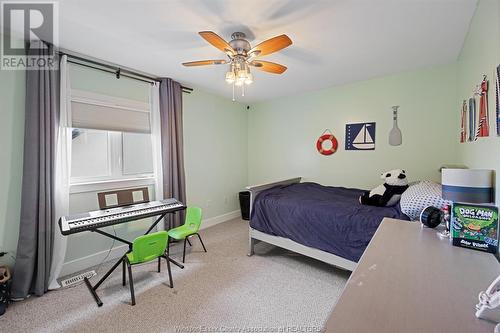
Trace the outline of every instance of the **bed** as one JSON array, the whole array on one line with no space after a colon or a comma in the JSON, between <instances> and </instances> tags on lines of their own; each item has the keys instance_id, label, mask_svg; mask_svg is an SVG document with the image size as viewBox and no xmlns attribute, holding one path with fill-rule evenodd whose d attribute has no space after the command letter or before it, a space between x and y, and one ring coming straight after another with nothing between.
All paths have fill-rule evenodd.
<instances>
[{"instance_id":1,"label":"bed","mask_svg":"<svg viewBox=\"0 0 500 333\"><path fill-rule=\"evenodd\" d=\"M256 241L263 241L325 262L343 269L352 271L378 227L384 217L408 220L397 205L392 207L377 207L360 205L358 199L364 190L319 185L315 183L300 183L301 178L294 178L278 182L247 187L251 194L251 215L249 235L249 255L253 255Z\"/></svg>"}]
</instances>

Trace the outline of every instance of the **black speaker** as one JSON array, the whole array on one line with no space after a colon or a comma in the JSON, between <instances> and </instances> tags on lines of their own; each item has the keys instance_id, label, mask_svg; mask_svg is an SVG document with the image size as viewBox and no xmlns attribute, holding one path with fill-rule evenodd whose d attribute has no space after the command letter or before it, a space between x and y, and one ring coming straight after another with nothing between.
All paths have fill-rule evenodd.
<instances>
[{"instance_id":1,"label":"black speaker","mask_svg":"<svg viewBox=\"0 0 500 333\"><path fill-rule=\"evenodd\" d=\"M443 214L441 210L437 208L432 206L428 206L421 212L420 217L420 222L426 226L430 228L434 228L438 226L441 222L442 220Z\"/></svg>"}]
</instances>

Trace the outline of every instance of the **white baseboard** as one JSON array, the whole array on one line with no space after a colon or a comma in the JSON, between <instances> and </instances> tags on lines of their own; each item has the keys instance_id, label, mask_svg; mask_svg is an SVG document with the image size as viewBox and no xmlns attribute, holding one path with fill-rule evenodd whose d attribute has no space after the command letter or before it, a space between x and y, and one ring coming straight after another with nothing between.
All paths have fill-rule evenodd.
<instances>
[{"instance_id":1,"label":"white baseboard","mask_svg":"<svg viewBox=\"0 0 500 333\"><path fill-rule=\"evenodd\" d=\"M64 263L60 275L60 277L72 274L76 272L84 270L101 263L107 255L109 250L105 250L84 257L75 259ZM200 229L205 229L224 222L240 217L240 211L236 210L225 214L203 220ZM129 246L124 244L113 248L106 260L108 261L120 258L126 251Z\"/></svg>"},{"instance_id":2,"label":"white baseboard","mask_svg":"<svg viewBox=\"0 0 500 333\"><path fill-rule=\"evenodd\" d=\"M90 255L72 260L64 263L61 272L59 276L61 277L65 276L84 270L101 263L107 255L109 250L105 250ZM124 244L123 245L117 246L112 249L109 255L106 260L108 261L114 259L121 257L128 250L128 245Z\"/></svg>"},{"instance_id":3,"label":"white baseboard","mask_svg":"<svg viewBox=\"0 0 500 333\"><path fill-rule=\"evenodd\" d=\"M204 219L201 225L200 230L205 229L218 224L221 223L240 217L240 210L236 210L225 214L210 218L206 219Z\"/></svg>"}]
</instances>

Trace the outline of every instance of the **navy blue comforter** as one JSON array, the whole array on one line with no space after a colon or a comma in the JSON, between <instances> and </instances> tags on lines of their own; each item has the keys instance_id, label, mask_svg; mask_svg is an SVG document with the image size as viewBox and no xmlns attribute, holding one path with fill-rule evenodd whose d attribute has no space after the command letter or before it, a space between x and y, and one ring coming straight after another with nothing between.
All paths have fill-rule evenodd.
<instances>
[{"instance_id":1,"label":"navy blue comforter","mask_svg":"<svg viewBox=\"0 0 500 333\"><path fill-rule=\"evenodd\" d=\"M400 210L399 204L393 207L377 207L361 205L358 200L364 190L324 186L314 183L300 183L286 186L278 186L261 192L255 199L251 217L250 226L255 229L271 235L285 237L304 245L322 250L356 262L358 261L378 227L384 217L409 220Z\"/></svg>"}]
</instances>

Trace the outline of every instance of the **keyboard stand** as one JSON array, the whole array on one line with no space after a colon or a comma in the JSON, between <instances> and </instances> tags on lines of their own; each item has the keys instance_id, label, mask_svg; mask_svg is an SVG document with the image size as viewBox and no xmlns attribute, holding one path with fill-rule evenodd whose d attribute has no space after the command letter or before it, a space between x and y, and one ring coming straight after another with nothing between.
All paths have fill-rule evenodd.
<instances>
[{"instance_id":1,"label":"keyboard stand","mask_svg":"<svg viewBox=\"0 0 500 333\"><path fill-rule=\"evenodd\" d=\"M97 228L91 229L89 231L98 233L102 235L113 239L128 245L129 249L104 275L93 287L86 276L84 279L85 284L94 298L98 306L101 307L103 303L100 298L97 294L96 291L99 287L119 265L122 263L125 256L132 251L132 242L129 241L103 231ZM168 213L167 211L166 213L162 213L148 229L144 235L149 234L156 226ZM184 266L170 257L166 251L165 255L169 261L177 266L183 270ZM170 213L175 215L175 212Z\"/></svg>"}]
</instances>

